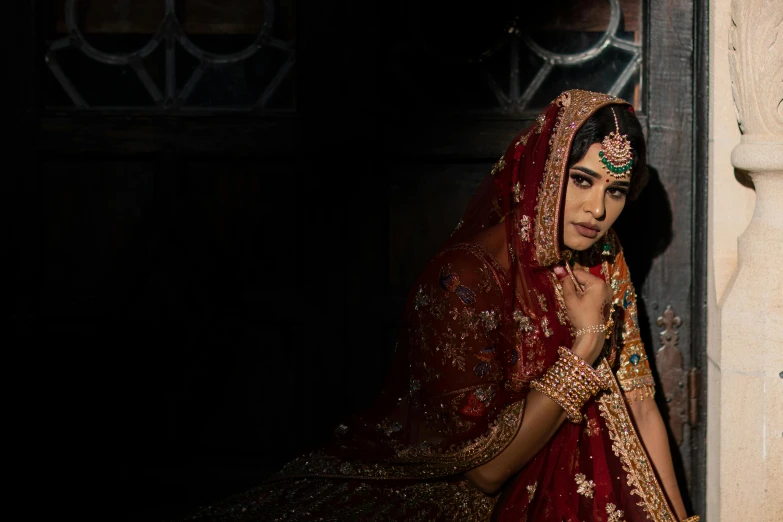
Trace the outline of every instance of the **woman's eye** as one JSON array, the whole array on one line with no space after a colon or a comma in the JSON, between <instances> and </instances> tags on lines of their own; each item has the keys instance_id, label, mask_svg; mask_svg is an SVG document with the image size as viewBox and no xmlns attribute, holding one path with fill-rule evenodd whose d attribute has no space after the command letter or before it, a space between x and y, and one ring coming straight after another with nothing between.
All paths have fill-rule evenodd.
<instances>
[{"instance_id":1,"label":"woman's eye","mask_svg":"<svg viewBox=\"0 0 783 522\"><path fill-rule=\"evenodd\" d=\"M577 187L584 188L588 188L592 186L592 184L589 179L581 175L577 174L571 174L571 178L573 182Z\"/></svg>"},{"instance_id":2,"label":"woman's eye","mask_svg":"<svg viewBox=\"0 0 783 522\"><path fill-rule=\"evenodd\" d=\"M609 196L619 199L625 198L628 192L624 189L616 188L610 188L607 192L611 195Z\"/></svg>"}]
</instances>

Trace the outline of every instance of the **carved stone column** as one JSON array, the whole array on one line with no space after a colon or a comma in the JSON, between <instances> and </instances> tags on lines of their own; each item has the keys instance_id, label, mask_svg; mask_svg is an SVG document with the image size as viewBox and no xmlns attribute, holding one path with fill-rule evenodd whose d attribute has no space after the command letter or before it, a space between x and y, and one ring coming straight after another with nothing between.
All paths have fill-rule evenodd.
<instances>
[{"instance_id":1,"label":"carved stone column","mask_svg":"<svg viewBox=\"0 0 783 522\"><path fill-rule=\"evenodd\" d=\"M720 394L719 475L720 519L725 522L738 520L783 521L783 384L783 244L783 0L732 0L729 42L729 58L733 97L742 134L741 143L732 151L732 162L741 175L748 175L756 189L756 207L750 224L738 241L738 268L721 308L720 384L715 392ZM722 212L718 207L711 212Z\"/></svg>"}]
</instances>

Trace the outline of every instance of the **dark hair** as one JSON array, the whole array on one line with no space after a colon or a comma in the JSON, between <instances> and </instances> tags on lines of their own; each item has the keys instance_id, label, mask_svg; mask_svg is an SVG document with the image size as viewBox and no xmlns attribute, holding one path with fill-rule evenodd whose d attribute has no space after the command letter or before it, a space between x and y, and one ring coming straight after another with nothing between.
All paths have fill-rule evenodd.
<instances>
[{"instance_id":1,"label":"dark hair","mask_svg":"<svg viewBox=\"0 0 783 522\"><path fill-rule=\"evenodd\" d=\"M616 130L613 112L617 117L620 133L627 136L631 144L633 156L633 165L628 196L630 200L636 199L648 182L648 173L646 159L646 144L641 124L633 113L624 105L609 105L598 110L580 127L574 138L569 156L568 166L569 168L583 158L592 144L601 142L606 135Z\"/></svg>"}]
</instances>

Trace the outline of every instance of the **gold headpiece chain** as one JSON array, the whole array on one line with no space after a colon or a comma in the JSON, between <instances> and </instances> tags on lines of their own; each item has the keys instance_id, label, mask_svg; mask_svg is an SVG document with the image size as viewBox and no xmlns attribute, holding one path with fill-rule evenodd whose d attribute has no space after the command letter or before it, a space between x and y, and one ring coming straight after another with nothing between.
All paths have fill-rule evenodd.
<instances>
[{"instance_id":1,"label":"gold headpiece chain","mask_svg":"<svg viewBox=\"0 0 783 522\"><path fill-rule=\"evenodd\" d=\"M620 134L619 124L617 118L614 108L612 108L616 129L608 135L602 140L602 149L604 150L599 151L599 156L606 169L617 179L623 178L632 168L633 164L633 158L631 144L627 136Z\"/></svg>"}]
</instances>

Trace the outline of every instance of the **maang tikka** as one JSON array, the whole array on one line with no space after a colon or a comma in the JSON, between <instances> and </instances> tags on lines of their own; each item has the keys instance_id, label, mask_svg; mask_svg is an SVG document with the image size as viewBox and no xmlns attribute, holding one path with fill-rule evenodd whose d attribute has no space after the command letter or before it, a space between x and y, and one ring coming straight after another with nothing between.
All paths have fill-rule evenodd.
<instances>
[{"instance_id":1,"label":"maang tikka","mask_svg":"<svg viewBox=\"0 0 783 522\"><path fill-rule=\"evenodd\" d=\"M606 169L617 179L624 177L631 169L633 164L631 144L626 135L620 134L619 124L613 107L612 109L616 130L605 136L602 142L602 149L604 150L599 151L599 156Z\"/></svg>"}]
</instances>

